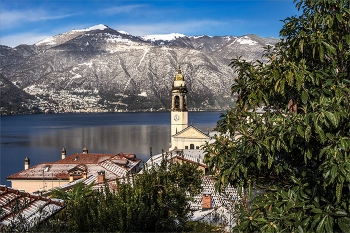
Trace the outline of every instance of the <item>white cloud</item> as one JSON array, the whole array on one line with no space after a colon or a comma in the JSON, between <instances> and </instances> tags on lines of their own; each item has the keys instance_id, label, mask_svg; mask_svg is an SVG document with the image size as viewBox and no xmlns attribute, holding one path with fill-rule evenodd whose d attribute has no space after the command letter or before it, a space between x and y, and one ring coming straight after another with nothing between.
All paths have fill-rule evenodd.
<instances>
[{"instance_id":1,"label":"white cloud","mask_svg":"<svg viewBox=\"0 0 350 233\"><path fill-rule=\"evenodd\" d=\"M104 9L99 11L100 13L109 15L113 15L121 13L129 12L137 8L140 8L146 6L144 5L138 4L140 5L133 5L123 6L115 7Z\"/></svg>"},{"instance_id":2,"label":"white cloud","mask_svg":"<svg viewBox=\"0 0 350 233\"><path fill-rule=\"evenodd\" d=\"M1 27L2 29L6 29L15 27L26 22L30 22L46 20L60 19L72 16L77 14L78 13L72 14L54 14L51 12L46 11L41 9L36 9L38 10L25 10L21 11L15 10L2 10L0 17L0 21Z\"/></svg>"},{"instance_id":3,"label":"white cloud","mask_svg":"<svg viewBox=\"0 0 350 233\"><path fill-rule=\"evenodd\" d=\"M130 25L126 24L122 25L112 25L112 28L119 31L120 30L126 31L132 35L139 36L157 34L178 33L182 33L187 35L195 33L201 28L205 27L209 27L223 25L229 22L224 22L212 20L203 20L201 21L192 21L177 23L170 23L140 24Z\"/></svg>"},{"instance_id":4,"label":"white cloud","mask_svg":"<svg viewBox=\"0 0 350 233\"><path fill-rule=\"evenodd\" d=\"M40 41L49 37L50 37L50 35L37 33L32 33L28 32L30 33L21 33L13 35L1 37L0 40L0 44L12 47L15 47L21 44L25 44L30 45L34 44Z\"/></svg>"}]
</instances>

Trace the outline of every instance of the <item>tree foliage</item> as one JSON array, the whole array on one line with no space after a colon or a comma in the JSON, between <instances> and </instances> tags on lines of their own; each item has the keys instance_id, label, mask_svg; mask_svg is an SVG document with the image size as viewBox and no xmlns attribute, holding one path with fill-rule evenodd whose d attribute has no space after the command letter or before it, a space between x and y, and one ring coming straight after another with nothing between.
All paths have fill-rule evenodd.
<instances>
[{"instance_id":1,"label":"tree foliage","mask_svg":"<svg viewBox=\"0 0 350 233\"><path fill-rule=\"evenodd\" d=\"M246 187L248 200L254 187L263 191L254 199L248 209L241 208L241 212L236 229L240 231L251 231L350 232L350 222L350 132L349 118L350 114L350 64L349 60L350 50L350 6L348 0L299 0L296 5L303 15L283 19L284 25L279 34L284 38L273 48L267 47L264 56L268 63L242 61L238 58L232 60L231 66L235 69L238 75L232 87L232 93L239 93L239 98L235 108L222 115L223 119L218 122L217 129L224 136L217 136L215 143L206 146L206 160L210 168L217 171L217 187L220 191L228 182L241 190ZM264 106L266 111L260 115L255 109L259 106Z\"/></svg>"},{"instance_id":2,"label":"tree foliage","mask_svg":"<svg viewBox=\"0 0 350 233\"><path fill-rule=\"evenodd\" d=\"M85 198L76 203L70 212L69 230L78 231L101 231L146 232L163 231L182 231L186 229L190 211L188 207L191 195L197 194L200 190L201 182L200 177L201 173L198 169L198 165L187 163L183 164L168 162L165 158L160 166L142 170L144 174L136 174L128 176L123 182L117 181L118 192L114 193L106 186L103 192L101 189L96 195Z\"/></svg>"},{"instance_id":3,"label":"tree foliage","mask_svg":"<svg viewBox=\"0 0 350 233\"><path fill-rule=\"evenodd\" d=\"M56 215L60 219L55 222L51 221L41 227L48 231L47 225L58 226L50 229L52 230L59 229L60 231L97 232L105 231L112 232L117 231L127 232L184 231L194 229L194 225L189 224L190 218L189 202L192 196L200 193L201 189L201 176L202 172L198 169L198 164L169 162L165 157L159 166L153 166L149 168L144 168L142 174L133 174L121 180L117 180L117 192L111 191L106 182L103 189L97 190L91 190L89 186L85 188L79 184L74 187L71 191L67 192L57 189L54 193L54 197L65 199L67 204L65 215ZM36 230L41 229L37 227Z\"/></svg>"}]
</instances>

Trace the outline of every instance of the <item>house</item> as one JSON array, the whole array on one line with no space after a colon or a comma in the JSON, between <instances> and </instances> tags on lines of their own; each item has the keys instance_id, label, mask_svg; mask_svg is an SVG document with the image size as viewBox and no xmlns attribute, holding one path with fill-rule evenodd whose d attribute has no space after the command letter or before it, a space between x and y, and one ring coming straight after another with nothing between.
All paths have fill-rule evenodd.
<instances>
[{"instance_id":1,"label":"house","mask_svg":"<svg viewBox=\"0 0 350 233\"><path fill-rule=\"evenodd\" d=\"M52 199L33 194L26 192L21 191L17 189L7 187L3 185L0 185L0 230L6 229L7 227L20 224L20 219L24 220L22 227L28 229L34 226L38 223L50 217L58 212L65 207L63 201L59 199ZM19 207L18 211L13 208L14 206Z\"/></svg>"},{"instance_id":2,"label":"house","mask_svg":"<svg viewBox=\"0 0 350 233\"><path fill-rule=\"evenodd\" d=\"M33 193L34 192L39 192L41 193L53 188L70 183L82 178L86 178L90 175L98 176L98 172L103 172L105 180L111 180L123 177L130 173L138 173L141 169L139 165L142 159L136 158L135 154L126 154L122 153L116 154L100 154L88 153L88 149L84 148L83 153L75 154L68 157L62 155L62 159L56 162L50 163L42 163L30 168L29 160L27 157L25 161L25 170L7 177L7 180L12 182L12 187L24 191Z\"/></svg>"}]
</instances>

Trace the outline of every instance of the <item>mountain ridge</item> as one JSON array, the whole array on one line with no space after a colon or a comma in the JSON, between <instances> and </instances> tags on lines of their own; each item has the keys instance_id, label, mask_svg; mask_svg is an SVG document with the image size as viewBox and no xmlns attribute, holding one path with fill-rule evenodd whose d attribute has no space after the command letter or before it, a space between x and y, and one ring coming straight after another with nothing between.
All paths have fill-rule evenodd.
<instances>
[{"instance_id":1,"label":"mountain ridge","mask_svg":"<svg viewBox=\"0 0 350 233\"><path fill-rule=\"evenodd\" d=\"M263 47L279 42L277 38L261 38L256 35L232 36L177 36L172 33L172 40L164 40L164 36L152 41L139 36L134 36L123 31L117 31L104 25L96 25L96 26L80 30L74 30L45 39L33 45L22 45L12 48L5 46L0 46L0 53L5 55L0 57L0 71L4 76L21 89L28 90L38 88L47 93L62 90L77 92L85 90L98 91L104 101L120 103L120 107L126 106L129 110L139 110L143 108L170 109L170 90L179 65L180 66L189 90L189 106L201 109L224 109L233 105L234 99L230 94L230 86L234 81L234 71L228 67L230 60L236 56L240 56L244 59L253 61L260 58L263 52Z\"/></svg>"}]
</instances>

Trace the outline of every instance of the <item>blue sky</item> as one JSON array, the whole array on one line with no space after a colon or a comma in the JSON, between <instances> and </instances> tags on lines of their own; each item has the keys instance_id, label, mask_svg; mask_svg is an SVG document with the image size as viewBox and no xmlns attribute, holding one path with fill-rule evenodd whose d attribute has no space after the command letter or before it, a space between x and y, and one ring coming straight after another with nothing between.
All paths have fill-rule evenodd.
<instances>
[{"instance_id":1,"label":"blue sky","mask_svg":"<svg viewBox=\"0 0 350 233\"><path fill-rule=\"evenodd\" d=\"M187 35L200 35L221 36L228 35L239 36L247 34L256 34L261 37L279 37L279 32L283 24L280 20L299 14L292 0L276 1L174 1L85 1L78 0L73 1L12 1L0 0L0 44L14 47L20 44L33 44L45 38L69 31L73 29L84 29L99 24L103 24L119 31L125 31L133 35L138 36L157 34L180 33Z\"/></svg>"}]
</instances>

